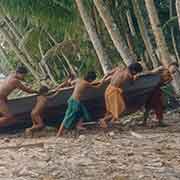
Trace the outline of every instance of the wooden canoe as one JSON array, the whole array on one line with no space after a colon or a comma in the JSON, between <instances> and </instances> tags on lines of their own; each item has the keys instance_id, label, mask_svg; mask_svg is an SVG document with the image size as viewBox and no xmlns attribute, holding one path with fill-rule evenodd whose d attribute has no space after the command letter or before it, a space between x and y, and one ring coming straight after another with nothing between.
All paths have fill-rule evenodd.
<instances>
[{"instance_id":1,"label":"wooden canoe","mask_svg":"<svg viewBox=\"0 0 180 180\"><path fill-rule=\"evenodd\" d=\"M145 104L148 98L154 89L160 82L160 75L143 75L138 80L131 82L127 82L124 86L124 95L127 107L127 112L136 110ZM30 126L31 122L30 113L35 103L36 96L30 96L9 100L8 102L10 110L15 117L16 121L4 128L0 128L0 132L6 130L11 129L24 128ZM67 100L71 95L73 90L72 88L63 91L49 102L45 110L44 115L45 122L47 125L51 125L55 126L60 124L63 119L64 115L67 105ZM83 102L87 107L92 116L92 119L95 120L104 114L105 110L104 99L104 92L108 84L104 84L101 88L97 89L93 88L87 90L87 91L83 97Z\"/></svg>"}]
</instances>

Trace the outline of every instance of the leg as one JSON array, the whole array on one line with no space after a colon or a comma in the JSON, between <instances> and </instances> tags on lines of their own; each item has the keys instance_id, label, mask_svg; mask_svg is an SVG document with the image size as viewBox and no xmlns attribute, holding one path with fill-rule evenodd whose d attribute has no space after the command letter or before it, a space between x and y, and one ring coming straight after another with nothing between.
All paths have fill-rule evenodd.
<instances>
[{"instance_id":1,"label":"leg","mask_svg":"<svg viewBox=\"0 0 180 180\"><path fill-rule=\"evenodd\" d=\"M169 126L163 122L163 111L164 113L163 108L163 96L161 91L159 89L159 93L157 98L156 96L156 103L153 104L153 108L155 112L156 118L158 120L158 124L160 127L164 127Z\"/></svg>"},{"instance_id":2,"label":"leg","mask_svg":"<svg viewBox=\"0 0 180 180\"><path fill-rule=\"evenodd\" d=\"M2 117L0 117L0 127L3 127L10 124L11 123L15 121L15 119L9 112L8 114L4 114L4 116Z\"/></svg>"},{"instance_id":3,"label":"leg","mask_svg":"<svg viewBox=\"0 0 180 180\"><path fill-rule=\"evenodd\" d=\"M10 124L11 123L15 121L15 119L10 112L8 106L6 102L2 101L0 101L0 110L1 114L0 121L0 127L3 127Z\"/></svg>"},{"instance_id":4,"label":"leg","mask_svg":"<svg viewBox=\"0 0 180 180\"><path fill-rule=\"evenodd\" d=\"M86 130L86 129L83 125L83 119L82 118L77 122L76 127L76 129L81 130Z\"/></svg>"},{"instance_id":5,"label":"leg","mask_svg":"<svg viewBox=\"0 0 180 180\"><path fill-rule=\"evenodd\" d=\"M146 126L147 124L147 120L149 116L149 113L150 109L146 108L144 113L142 126Z\"/></svg>"},{"instance_id":6,"label":"leg","mask_svg":"<svg viewBox=\"0 0 180 180\"><path fill-rule=\"evenodd\" d=\"M57 137L59 137L63 135L64 129L64 123L62 122L57 134Z\"/></svg>"},{"instance_id":7,"label":"leg","mask_svg":"<svg viewBox=\"0 0 180 180\"><path fill-rule=\"evenodd\" d=\"M31 116L33 124L34 125L30 128L26 129L27 134L28 133L32 132L33 134L34 131L42 129L44 126L43 120L40 114L32 112Z\"/></svg>"},{"instance_id":8,"label":"leg","mask_svg":"<svg viewBox=\"0 0 180 180\"><path fill-rule=\"evenodd\" d=\"M105 117L101 119L100 120L100 127L103 128L107 128L108 127L108 123L113 117L111 113L106 113Z\"/></svg>"}]
</instances>

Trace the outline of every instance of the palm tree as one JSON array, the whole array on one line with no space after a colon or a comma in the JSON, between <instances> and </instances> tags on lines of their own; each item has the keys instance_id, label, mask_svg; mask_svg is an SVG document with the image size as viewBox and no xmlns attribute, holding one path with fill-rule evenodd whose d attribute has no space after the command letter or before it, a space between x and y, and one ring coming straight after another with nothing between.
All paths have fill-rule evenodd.
<instances>
[{"instance_id":1,"label":"palm tree","mask_svg":"<svg viewBox=\"0 0 180 180\"><path fill-rule=\"evenodd\" d=\"M165 41L165 38L162 31L160 23L157 12L155 7L154 0L145 0L145 3L148 14L152 28L156 41L157 46L160 56L160 60L163 65L167 68L169 68L169 65L171 65L174 63L171 58L168 48ZM174 81L173 83L175 90L177 94L180 94L180 83L179 78L180 80L180 74L176 66L174 65L173 69L177 71L176 72L173 76Z\"/></svg>"},{"instance_id":2,"label":"palm tree","mask_svg":"<svg viewBox=\"0 0 180 180\"><path fill-rule=\"evenodd\" d=\"M87 31L93 45L100 62L101 65L104 73L107 73L112 68L110 60L103 47L97 33L95 28L94 25L93 21L86 11L86 10L82 1L83 0L75 0L76 3L81 17Z\"/></svg>"},{"instance_id":3,"label":"palm tree","mask_svg":"<svg viewBox=\"0 0 180 180\"><path fill-rule=\"evenodd\" d=\"M8 43L16 54L19 59L20 60L22 64L24 64L35 78L39 83L40 81L40 80L39 76L35 70L33 68L28 62L28 60L27 60L25 55L23 53L17 46L16 44L12 39L10 35L2 26L1 24L0 31L5 38Z\"/></svg>"},{"instance_id":4,"label":"palm tree","mask_svg":"<svg viewBox=\"0 0 180 180\"><path fill-rule=\"evenodd\" d=\"M136 57L132 54L127 45L125 41L122 36L121 36L116 24L113 19L113 18L110 13L107 6L105 4L103 0L93 0L94 3L99 13L99 14L103 21L106 27L113 42L117 50L121 56L125 64L128 65L136 61Z\"/></svg>"},{"instance_id":5,"label":"palm tree","mask_svg":"<svg viewBox=\"0 0 180 180\"><path fill-rule=\"evenodd\" d=\"M150 58L153 64L153 67L157 67L158 65L158 60L156 56L152 45L151 40L148 33L148 30L144 22L143 18L139 4L139 1L137 0L131 0L133 7L134 12L136 17L140 32L142 38L144 42L145 47L148 53L148 55Z\"/></svg>"}]
</instances>

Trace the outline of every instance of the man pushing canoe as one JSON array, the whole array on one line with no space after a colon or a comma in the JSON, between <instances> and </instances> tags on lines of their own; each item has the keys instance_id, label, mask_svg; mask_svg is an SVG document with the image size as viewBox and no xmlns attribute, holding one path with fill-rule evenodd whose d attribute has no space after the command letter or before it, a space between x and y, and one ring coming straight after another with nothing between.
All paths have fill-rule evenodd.
<instances>
[{"instance_id":1,"label":"man pushing canoe","mask_svg":"<svg viewBox=\"0 0 180 180\"><path fill-rule=\"evenodd\" d=\"M27 70L25 67L21 66L19 66L18 68L17 66L16 72L9 74L6 79L2 82L0 84L0 116L1 114L0 121L0 127L6 126L7 125L14 120L14 119L8 107L7 100L8 95L12 93L15 89L18 89L24 91L28 93L35 93L37 92L28 87L24 85L23 85L21 81L24 80L25 75L27 74Z\"/></svg>"},{"instance_id":2,"label":"man pushing canoe","mask_svg":"<svg viewBox=\"0 0 180 180\"><path fill-rule=\"evenodd\" d=\"M110 83L105 92L105 98L106 110L106 114L104 118L100 120L100 126L103 128L107 128L109 120L113 122L118 119L120 114L126 109L123 95L123 90L122 88L125 82L134 80L135 75L138 73L142 72L143 68L142 68L141 64L137 63L133 63L126 68L122 69L118 67L114 69L105 76L105 78L109 78L111 79Z\"/></svg>"}]
</instances>

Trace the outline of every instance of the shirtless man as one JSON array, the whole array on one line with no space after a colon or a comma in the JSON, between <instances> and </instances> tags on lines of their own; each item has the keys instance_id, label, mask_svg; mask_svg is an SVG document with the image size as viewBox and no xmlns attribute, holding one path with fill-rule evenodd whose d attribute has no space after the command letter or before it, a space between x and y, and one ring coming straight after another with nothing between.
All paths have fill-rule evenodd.
<instances>
[{"instance_id":1,"label":"shirtless man","mask_svg":"<svg viewBox=\"0 0 180 180\"><path fill-rule=\"evenodd\" d=\"M113 70L107 74L104 78L108 79L109 78L111 80L110 83L105 92L105 98L106 110L106 114L104 118L100 120L100 126L103 128L107 128L108 126L108 122L111 120L113 122L118 119L120 114L126 109L125 104L123 96L123 90L122 88L125 82L127 81L134 80L135 75L138 73L142 72L143 68L142 67L139 63L134 63L130 65L127 68L121 69L118 67Z\"/></svg>"},{"instance_id":2,"label":"shirtless man","mask_svg":"<svg viewBox=\"0 0 180 180\"><path fill-rule=\"evenodd\" d=\"M11 73L1 84L0 82L0 115L1 113L0 122L0 127L6 126L7 125L15 119L13 117L9 110L7 103L7 98L8 96L13 90L18 89L24 91L28 93L36 93L36 91L32 90L33 89L27 87L21 83L21 79L22 81L27 73L27 69L26 68L21 66L17 68L15 73Z\"/></svg>"},{"instance_id":3,"label":"shirtless man","mask_svg":"<svg viewBox=\"0 0 180 180\"><path fill-rule=\"evenodd\" d=\"M81 129L83 129L82 122L82 121L86 120L87 121L91 120L88 112L86 108L81 101L82 101L82 97L87 89L88 88L93 87L98 88L102 85L103 81L103 79L100 83L96 84L95 85L94 81L96 78L96 73L92 71L93 72L88 72L84 79L79 79L74 81L75 87L72 96L69 98L68 103L68 107L63 121L59 129L57 136L61 136L63 133L64 128L68 129L73 128L76 126L76 128Z\"/></svg>"},{"instance_id":4,"label":"shirtless man","mask_svg":"<svg viewBox=\"0 0 180 180\"><path fill-rule=\"evenodd\" d=\"M161 85L165 85L169 83L173 80L173 75L176 71L175 72L174 66L177 64L172 63L166 68L162 66L158 66L160 67L154 69L149 72L145 73L146 74L159 74L161 79L160 82L160 86L157 86L153 92L152 93L145 106L144 118L143 123L142 125L146 126L147 125L147 121L149 114L150 111L153 110L154 110L156 117L152 124L152 128L154 126L159 126L164 127L168 126L167 124L163 122L164 104L164 98L163 93L160 87Z\"/></svg>"}]
</instances>

